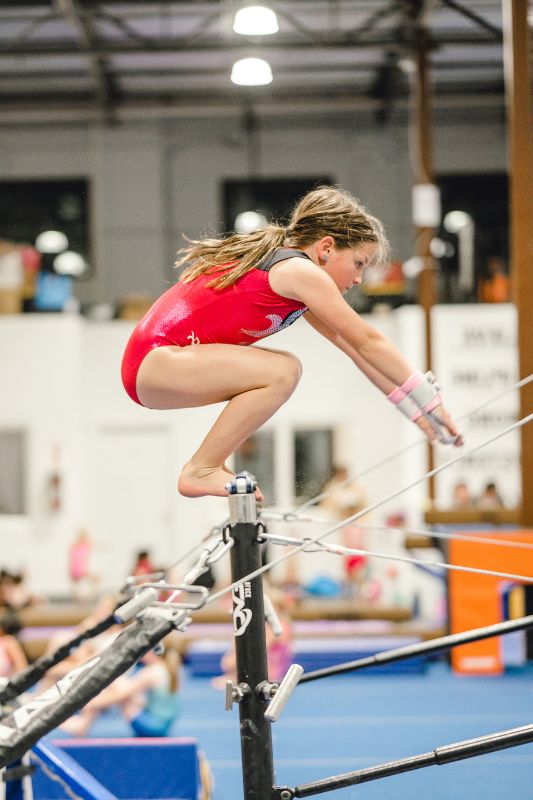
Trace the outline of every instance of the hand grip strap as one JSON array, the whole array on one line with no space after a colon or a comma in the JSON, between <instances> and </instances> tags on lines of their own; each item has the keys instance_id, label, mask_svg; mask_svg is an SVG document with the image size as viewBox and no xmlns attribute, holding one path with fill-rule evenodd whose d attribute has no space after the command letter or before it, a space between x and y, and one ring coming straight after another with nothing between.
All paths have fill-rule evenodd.
<instances>
[{"instance_id":1,"label":"hand grip strap","mask_svg":"<svg viewBox=\"0 0 533 800\"><path fill-rule=\"evenodd\" d=\"M391 402L396 405L403 414L413 421L416 421L422 414L426 414L434 410L442 401L436 382L435 378L431 372L424 374L419 371L417 371L407 379L401 387L395 387L388 397Z\"/></svg>"}]
</instances>

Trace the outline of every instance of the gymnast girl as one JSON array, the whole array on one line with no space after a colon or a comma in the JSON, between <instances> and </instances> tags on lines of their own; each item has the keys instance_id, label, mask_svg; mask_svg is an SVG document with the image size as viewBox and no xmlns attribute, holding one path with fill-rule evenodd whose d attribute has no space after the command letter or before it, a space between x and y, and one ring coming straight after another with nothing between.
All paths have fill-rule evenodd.
<instances>
[{"instance_id":1,"label":"gymnast girl","mask_svg":"<svg viewBox=\"0 0 533 800\"><path fill-rule=\"evenodd\" d=\"M118 677L110 685L105 688L75 715L66 720L59 728L75 737L84 737L88 735L92 726L102 713L113 707L119 709L123 717L129 724L133 735L140 737L163 737L168 735L171 728L181 714L180 682L181 666L180 656L174 648L168 647L161 653L150 650L140 660L140 669Z\"/></svg>"},{"instance_id":2,"label":"gymnast girl","mask_svg":"<svg viewBox=\"0 0 533 800\"><path fill-rule=\"evenodd\" d=\"M289 326L301 316L350 358L359 370L426 434L431 443L438 440L460 446L463 441L441 398L432 376L414 370L393 343L349 306L342 297L352 286L361 284L364 270L386 258L388 245L382 224L356 199L340 187L322 186L307 193L296 205L287 226L275 224L249 234L230 234L222 238L191 241L178 254L177 267L186 266L178 281L157 300L135 328L127 344L122 363L122 381L131 399L150 409L173 409L199 407L226 401L226 405L197 450L182 469L177 490L187 497L224 496L232 474L225 462L250 435L260 428L293 393L301 375L301 364L292 353L250 345ZM256 499L264 499L258 487Z\"/></svg>"}]
</instances>

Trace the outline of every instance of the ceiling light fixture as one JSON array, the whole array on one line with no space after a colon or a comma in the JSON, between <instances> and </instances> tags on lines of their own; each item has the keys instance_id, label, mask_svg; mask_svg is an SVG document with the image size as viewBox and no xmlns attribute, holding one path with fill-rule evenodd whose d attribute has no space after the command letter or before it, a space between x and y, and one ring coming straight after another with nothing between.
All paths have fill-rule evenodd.
<instances>
[{"instance_id":1,"label":"ceiling light fixture","mask_svg":"<svg viewBox=\"0 0 533 800\"><path fill-rule=\"evenodd\" d=\"M55 254L67 249L68 245L68 240L66 236L63 232L55 230L47 230L38 235L35 241L35 246L38 251L44 254Z\"/></svg>"},{"instance_id":2,"label":"ceiling light fixture","mask_svg":"<svg viewBox=\"0 0 533 800\"><path fill-rule=\"evenodd\" d=\"M72 277L81 277L87 270L87 264L83 257L78 253L74 251L66 250L56 256L53 262L53 268L56 273L60 275L64 275Z\"/></svg>"},{"instance_id":3,"label":"ceiling light fixture","mask_svg":"<svg viewBox=\"0 0 533 800\"><path fill-rule=\"evenodd\" d=\"M234 226L236 232L240 234L247 234L264 229L268 224L268 220L263 213L255 211L246 211L238 214L235 219Z\"/></svg>"},{"instance_id":4,"label":"ceiling light fixture","mask_svg":"<svg viewBox=\"0 0 533 800\"><path fill-rule=\"evenodd\" d=\"M279 32L279 27L276 15L274 11L267 7L259 5L244 6L236 12L233 25L233 30L240 35L254 36L270 35Z\"/></svg>"},{"instance_id":5,"label":"ceiling light fixture","mask_svg":"<svg viewBox=\"0 0 533 800\"><path fill-rule=\"evenodd\" d=\"M473 224L472 217L466 212L459 210L455 210L447 213L444 218L443 225L448 232L457 234L463 229Z\"/></svg>"},{"instance_id":6,"label":"ceiling light fixture","mask_svg":"<svg viewBox=\"0 0 533 800\"><path fill-rule=\"evenodd\" d=\"M251 58L241 59L234 63L231 75L231 80L235 85L249 86L266 85L272 82L273 78L272 71L269 63L261 58Z\"/></svg>"}]
</instances>

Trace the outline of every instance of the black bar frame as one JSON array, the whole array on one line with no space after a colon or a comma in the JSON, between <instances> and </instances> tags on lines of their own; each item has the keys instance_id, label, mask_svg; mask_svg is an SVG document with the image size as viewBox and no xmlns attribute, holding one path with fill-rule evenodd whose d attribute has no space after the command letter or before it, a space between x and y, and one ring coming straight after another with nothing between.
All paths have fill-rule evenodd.
<instances>
[{"instance_id":1,"label":"black bar frame","mask_svg":"<svg viewBox=\"0 0 533 800\"><path fill-rule=\"evenodd\" d=\"M305 797L434 765L441 765L533 742L533 724L494 733L438 747L432 751L323 779L294 787L273 785L274 768L270 725L264 717L266 699L262 688L268 684L265 625L261 574L250 581L243 580L233 591L235 644L238 682L242 695L239 705L244 800L291 800L295 797ZM533 614L526 617L443 637L388 651L369 657L304 674L300 679L302 683L371 666L382 665L414 657L451 649L456 646L533 627ZM238 521L227 528L234 541L232 552L232 583L236 582L255 572L261 566L260 543L264 525L255 521ZM254 495L245 498L253 502L255 511ZM244 623L245 631L239 630Z\"/></svg>"},{"instance_id":2,"label":"black bar frame","mask_svg":"<svg viewBox=\"0 0 533 800\"><path fill-rule=\"evenodd\" d=\"M40 739L77 711L150 650L175 628L174 621L163 616L139 619L126 628L102 653L71 672L44 693L15 709L0 722L0 768L7 766L22 756Z\"/></svg>"},{"instance_id":3,"label":"black bar frame","mask_svg":"<svg viewBox=\"0 0 533 800\"><path fill-rule=\"evenodd\" d=\"M265 718L266 703L264 689L268 684L268 675L265 622L262 579L260 575L252 580L242 580L233 590L233 616L238 689L241 694L239 701L240 730L244 800L270 800L274 778L272 743L270 724ZM258 534L265 529L262 523L248 521L231 524L226 529L233 540L231 555L232 583L239 581L261 567L261 549ZM239 499L252 500L255 506L255 499L246 497Z\"/></svg>"},{"instance_id":4,"label":"black bar frame","mask_svg":"<svg viewBox=\"0 0 533 800\"><path fill-rule=\"evenodd\" d=\"M483 736L435 748L433 751L343 774L301 785L293 788L273 786L272 800L291 800L295 797L306 797L349 786L364 783L434 765L442 765L533 742L533 724Z\"/></svg>"}]
</instances>

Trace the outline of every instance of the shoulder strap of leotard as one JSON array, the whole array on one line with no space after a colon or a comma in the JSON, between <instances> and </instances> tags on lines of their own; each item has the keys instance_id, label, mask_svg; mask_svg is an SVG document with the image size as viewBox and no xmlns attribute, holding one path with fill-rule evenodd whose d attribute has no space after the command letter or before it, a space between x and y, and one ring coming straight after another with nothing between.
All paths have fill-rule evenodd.
<instances>
[{"instance_id":1,"label":"shoulder strap of leotard","mask_svg":"<svg viewBox=\"0 0 533 800\"><path fill-rule=\"evenodd\" d=\"M294 257L303 257L311 260L309 256L304 252L300 250L291 248L279 248L272 251L256 268L262 271L268 271L277 263L283 260Z\"/></svg>"}]
</instances>

